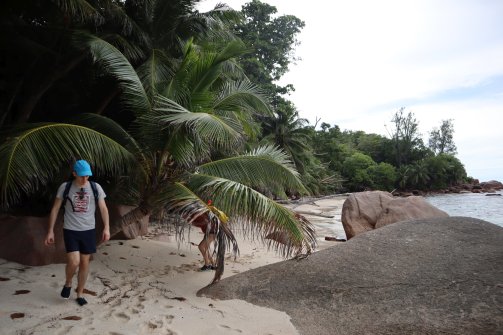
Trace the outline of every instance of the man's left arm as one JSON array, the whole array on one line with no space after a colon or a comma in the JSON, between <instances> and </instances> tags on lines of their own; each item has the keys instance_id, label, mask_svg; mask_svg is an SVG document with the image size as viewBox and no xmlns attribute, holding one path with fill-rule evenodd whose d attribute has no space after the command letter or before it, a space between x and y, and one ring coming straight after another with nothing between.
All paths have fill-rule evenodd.
<instances>
[{"instance_id":1,"label":"man's left arm","mask_svg":"<svg viewBox=\"0 0 503 335\"><path fill-rule=\"evenodd\" d=\"M100 200L99 198L98 204L103 224L103 227L102 242L106 242L110 239L110 235L109 216L108 209L106 205L105 201L102 197Z\"/></svg>"}]
</instances>

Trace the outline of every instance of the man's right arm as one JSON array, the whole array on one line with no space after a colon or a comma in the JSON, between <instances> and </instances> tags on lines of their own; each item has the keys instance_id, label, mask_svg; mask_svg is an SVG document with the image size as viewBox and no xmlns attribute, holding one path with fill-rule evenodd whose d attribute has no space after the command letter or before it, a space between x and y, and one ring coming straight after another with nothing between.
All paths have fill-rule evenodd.
<instances>
[{"instance_id":1,"label":"man's right arm","mask_svg":"<svg viewBox=\"0 0 503 335\"><path fill-rule=\"evenodd\" d=\"M58 214L63 200L60 198L56 197L52 208L49 217L48 232L46 236L45 243L46 246L54 243L54 229Z\"/></svg>"}]
</instances>

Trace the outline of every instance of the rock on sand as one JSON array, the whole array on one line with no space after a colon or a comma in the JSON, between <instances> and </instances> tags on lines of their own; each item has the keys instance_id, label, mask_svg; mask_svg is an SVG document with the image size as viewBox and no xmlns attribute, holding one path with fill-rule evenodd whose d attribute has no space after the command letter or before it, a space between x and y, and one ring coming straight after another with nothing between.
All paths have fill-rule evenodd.
<instances>
[{"instance_id":1,"label":"rock on sand","mask_svg":"<svg viewBox=\"0 0 503 335\"><path fill-rule=\"evenodd\" d=\"M333 247L320 251L301 261L291 260L262 267L227 278L216 284L200 290L198 294L219 299L242 299L254 304L284 311L292 318L292 322L301 334L503 334L503 228L477 219L458 217L448 217L435 219L424 219L398 223L356 236L342 247Z\"/></svg>"}]
</instances>

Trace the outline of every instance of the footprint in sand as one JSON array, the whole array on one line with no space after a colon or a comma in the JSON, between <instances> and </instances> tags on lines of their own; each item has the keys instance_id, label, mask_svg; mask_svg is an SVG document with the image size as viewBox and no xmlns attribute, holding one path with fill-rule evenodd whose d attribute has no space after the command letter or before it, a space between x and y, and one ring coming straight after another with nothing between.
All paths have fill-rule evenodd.
<instances>
[{"instance_id":1,"label":"footprint in sand","mask_svg":"<svg viewBox=\"0 0 503 335\"><path fill-rule=\"evenodd\" d=\"M69 333L73 327L74 326L70 326L66 327L62 327L64 328L58 330L55 334L58 335L65 335Z\"/></svg>"},{"instance_id":2,"label":"footprint in sand","mask_svg":"<svg viewBox=\"0 0 503 335\"><path fill-rule=\"evenodd\" d=\"M121 312L119 313L114 314L114 317L118 320L116 321L122 322L126 322L130 320L132 318L126 314L127 313Z\"/></svg>"},{"instance_id":3,"label":"footprint in sand","mask_svg":"<svg viewBox=\"0 0 503 335\"><path fill-rule=\"evenodd\" d=\"M166 329L165 324L171 324L174 317L173 315L167 315L163 316L159 316L149 321L144 325L142 330L148 332L152 332L157 330L161 330L166 331L166 334L172 335L177 334L170 330L171 329Z\"/></svg>"},{"instance_id":4,"label":"footprint in sand","mask_svg":"<svg viewBox=\"0 0 503 335\"><path fill-rule=\"evenodd\" d=\"M234 329L226 325L219 325L219 327L229 330L233 331L237 333L243 333L243 331L239 329Z\"/></svg>"}]
</instances>

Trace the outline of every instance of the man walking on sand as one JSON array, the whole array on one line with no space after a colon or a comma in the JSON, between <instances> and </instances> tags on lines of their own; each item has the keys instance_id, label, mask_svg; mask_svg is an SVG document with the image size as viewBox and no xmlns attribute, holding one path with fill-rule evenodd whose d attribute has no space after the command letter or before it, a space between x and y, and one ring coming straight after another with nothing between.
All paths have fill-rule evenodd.
<instances>
[{"instance_id":1,"label":"man walking on sand","mask_svg":"<svg viewBox=\"0 0 503 335\"><path fill-rule=\"evenodd\" d=\"M89 270L90 257L96 250L95 211L99 207L104 227L102 235L102 242L108 241L110 237L108 210L104 199L106 196L101 186L88 180L92 173L89 163L84 160L79 160L74 164L73 174L74 178L72 181L63 183L59 188L49 217L49 227L45 241L46 245L54 244L54 228L60 207L64 206L64 222L63 229L64 241L67 254L67 259L65 271L66 275L66 281L61 292L61 296L66 299L70 297L73 278L78 268L77 303L81 306L87 304L83 293Z\"/></svg>"}]
</instances>

